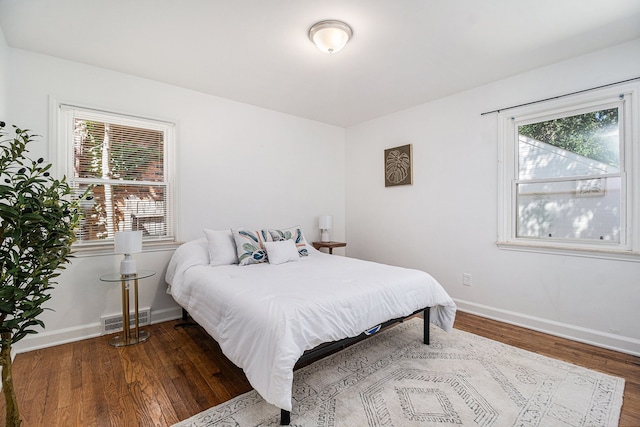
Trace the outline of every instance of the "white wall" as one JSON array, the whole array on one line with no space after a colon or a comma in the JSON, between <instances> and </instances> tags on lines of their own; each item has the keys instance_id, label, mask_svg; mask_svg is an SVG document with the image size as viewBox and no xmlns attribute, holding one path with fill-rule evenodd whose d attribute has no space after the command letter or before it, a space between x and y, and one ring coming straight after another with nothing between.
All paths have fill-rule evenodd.
<instances>
[{"instance_id":1,"label":"white wall","mask_svg":"<svg viewBox=\"0 0 640 427\"><path fill-rule=\"evenodd\" d=\"M572 338L640 355L640 263L501 250L496 247L497 225L497 118L495 114L480 116L483 112L640 76L640 39L632 42L533 71L347 129L346 182L347 236L349 256L417 268L430 272L456 300L460 309ZM413 143L414 186L384 188L383 149ZM472 274L471 287L461 285L463 272Z\"/></svg>"},{"instance_id":2,"label":"white wall","mask_svg":"<svg viewBox=\"0 0 640 427\"><path fill-rule=\"evenodd\" d=\"M84 104L113 111L177 121L177 211L179 239L183 241L204 236L201 228L258 227L278 228L301 225L309 241L319 240L318 216L326 212L334 215L333 238L344 239L344 179L345 133L343 129L131 76L9 48L9 99L15 124L31 129L43 137L32 148L32 157L43 155L51 162L57 154L49 151L49 98L53 97L61 101ZM20 342L18 346L22 350L85 337L100 333L100 316L121 313L119 285L99 282L99 276L117 270L120 255L77 257L60 278L49 305L55 312L46 312L42 317L47 327L45 331ZM180 310L166 291L164 271L172 251L160 251L136 255L138 268L157 270L157 276L140 282L140 306L152 307L152 320L158 321L179 316Z\"/></svg>"}]
</instances>

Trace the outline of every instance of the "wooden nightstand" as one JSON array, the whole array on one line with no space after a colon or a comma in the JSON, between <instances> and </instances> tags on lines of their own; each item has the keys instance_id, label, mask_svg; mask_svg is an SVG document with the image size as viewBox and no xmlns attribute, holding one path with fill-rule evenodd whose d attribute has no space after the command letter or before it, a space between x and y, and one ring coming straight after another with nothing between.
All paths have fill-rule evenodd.
<instances>
[{"instance_id":1,"label":"wooden nightstand","mask_svg":"<svg viewBox=\"0 0 640 427\"><path fill-rule=\"evenodd\" d=\"M312 242L313 247L318 250L322 248L328 248L329 250L329 254L333 254L332 253L333 248L344 247L346 247L347 243L343 242L337 242L333 241L325 242L321 242L317 241L319 242Z\"/></svg>"}]
</instances>

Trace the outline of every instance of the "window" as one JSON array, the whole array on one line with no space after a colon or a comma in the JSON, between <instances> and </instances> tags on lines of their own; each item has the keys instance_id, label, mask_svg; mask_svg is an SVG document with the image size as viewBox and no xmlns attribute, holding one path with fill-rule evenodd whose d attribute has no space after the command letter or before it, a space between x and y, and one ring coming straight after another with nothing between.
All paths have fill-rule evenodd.
<instances>
[{"instance_id":1,"label":"window","mask_svg":"<svg viewBox=\"0 0 640 427\"><path fill-rule=\"evenodd\" d=\"M638 221L633 213L634 203L640 199L633 178L639 171L638 152L633 150L637 134L637 85L625 85L560 99L507 111L499 115L500 131L500 145L499 244L503 245L588 251L592 254L600 252L638 254Z\"/></svg>"},{"instance_id":2,"label":"window","mask_svg":"<svg viewBox=\"0 0 640 427\"><path fill-rule=\"evenodd\" d=\"M88 192L88 197L80 202L84 214L76 245L89 247L112 244L116 231L142 230L144 243L173 240L172 192L169 160L173 136L173 123L143 119L67 105L59 104L60 122L60 135L66 146L66 176L78 195Z\"/></svg>"}]
</instances>

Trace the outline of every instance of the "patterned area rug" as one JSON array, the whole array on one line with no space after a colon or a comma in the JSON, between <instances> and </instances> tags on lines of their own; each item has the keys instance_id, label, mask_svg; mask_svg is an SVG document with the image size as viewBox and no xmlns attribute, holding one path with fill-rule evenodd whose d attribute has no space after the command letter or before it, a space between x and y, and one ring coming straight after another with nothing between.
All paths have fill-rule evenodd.
<instances>
[{"instance_id":1,"label":"patterned area rug","mask_svg":"<svg viewBox=\"0 0 640 427\"><path fill-rule=\"evenodd\" d=\"M618 426L625 380L526 351L458 330L448 333L431 326L431 346L422 345L422 319L415 318L379 333L364 341L295 372L291 426L363 426ZM175 425L180 427L211 426L222 427L279 426L280 410L264 401L254 390Z\"/></svg>"}]
</instances>

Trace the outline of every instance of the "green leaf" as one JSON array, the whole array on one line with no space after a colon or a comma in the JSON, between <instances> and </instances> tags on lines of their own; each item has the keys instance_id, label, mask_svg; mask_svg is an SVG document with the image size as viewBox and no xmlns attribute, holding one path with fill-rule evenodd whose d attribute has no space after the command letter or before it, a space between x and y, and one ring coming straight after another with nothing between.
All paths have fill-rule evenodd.
<instances>
[{"instance_id":1,"label":"green leaf","mask_svg":"<svg viewBox=\"0 0 640 427\"><path fill-rule=\"evenodd\" d=\"M26 213L21 216L24 221L44 221L44 217L41 215L34 213Z\"/></svg>"},{"instance_id":2,"label":"green leaf","mask_svg":"<svg viewBox=\"0 0 640 427\"><path fill-rule=\"evenodd\" d=\"M0 204L0 214L3 218L7 217L11 218L15 218L18 216L19 212L12 206L7 205L3 204Z\"/></svg>"},{"instance_id":3,"label":"green leaf","mask_svg":"<svg viewBox=\"0 0 640 427\"><path fill-rule=\"evenodd\" d=\"M13 304L10 303L5 301L0 301L0 312L3 313L8 314L12 314L14 310L14 308Z\"/></svg>"}]
</instances>

